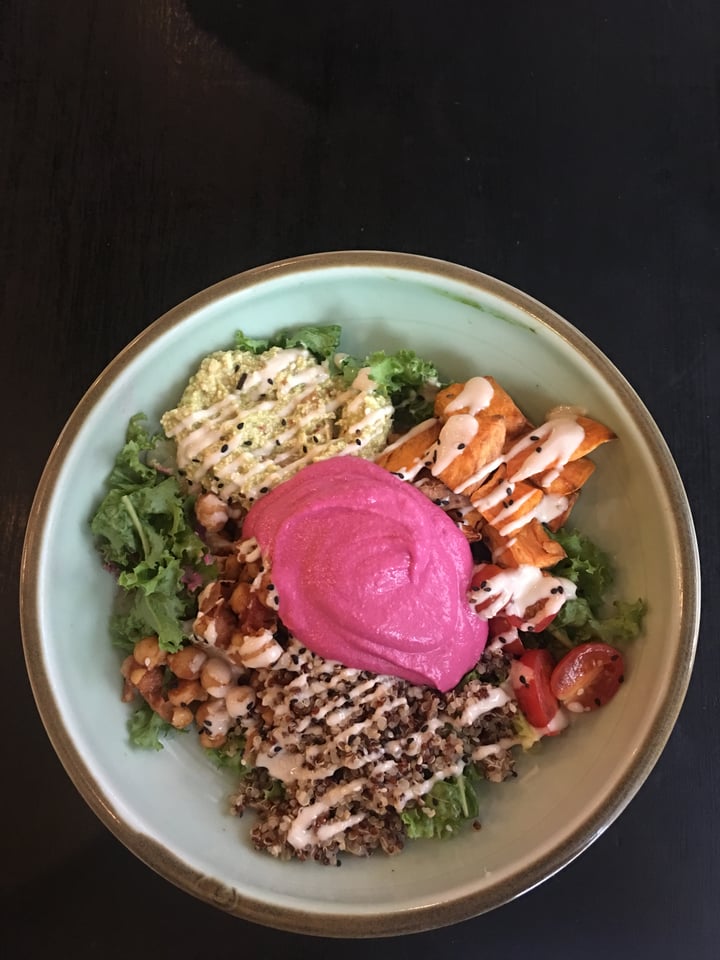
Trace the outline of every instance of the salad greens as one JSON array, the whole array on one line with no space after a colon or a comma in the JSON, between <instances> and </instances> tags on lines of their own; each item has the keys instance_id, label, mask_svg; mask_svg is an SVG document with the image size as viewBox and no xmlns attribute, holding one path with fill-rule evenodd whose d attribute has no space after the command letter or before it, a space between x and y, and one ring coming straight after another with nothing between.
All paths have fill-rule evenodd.
<instances>
[{"instance_id":1,"label":"salad greens","mask_svg":"<svg viewBox=\"0 0 720 960\"><path fill-rule=\"evenodd\" d=\"M171 724L163 720L148 704L144 703L132 713L128 721L128 731L131 743L135 746L145 749L152 749L158 751L163 749L162 739L174 729Z\"/></svg>"},{"instance_id":2,"label":"salad greens","mask_svg":"<svg viewBox=\"0 0 720 960\"><path fill-rule=\"evenodd\" d=\"M368 377L377 384L378 391L389 398L397 411L405 412L412 421L419 422L432 414L435 390L440 386L437 369L433 364L419 357L412 350L402 349L389 355L382 351L374 351L362 360L345 354L337 354L342 328L338 325L322 325L282 331L274 337L266 339L254 339L246 337L242 331L235 332L235 348L257 354L275 346L283 348L302 346L308 349L318 360L330 360L330 371L341 374L349 386L362 368L370 367Z\"/></svg>"},{"instance_id":3,"label":"salad greens","mask_svg":"<svg viewBox=\"0 0 720 960\"><path fill-rule=\"evenodd\" d=\"M177 478L152 463L152 457L162 438L147 431L144 414L137 414L129 422L124 446L118 454L107 482L107 491L90 524L102 557L110 569L118 575L118 585L124 589L110 625L113 643L130 651L137 641L150 634L157 635L160 647L169 652L177 651L191 634L182 624L194 611L194 590L215 577L216 571L201 539L193 529L192 502L183 496Z\"/></svg>"},{"instance_id":4,"label":"salad greens","mask_svg":"<svg viewBox=\"0 0 720 960\"><path fill-rule=\"evenodd\" d=\"M543 634L538 634L538 642L562 653L570 648L589 641L597 641L621 646L633 640L639 635L647 608L646 602L642 599L632 602L614 600L609 611L605 599L614 582L614 571L610 558L587 537L576 530L562 530L550 535L563 546L568 556L552 568L553 575L564 577L576 584L577 596L567 601Z\"/></svg>"},{"instance_id":5,"label":"salad greens","mask_svg":"<svg viewBox=\"0 0 720 960\"><path fill-rule=\"evenodd\" d=\"M425 807L406 808L400 815L410 839L431 838L442 839L453 835L464 820L475 818L480 810L477 792L472 780L470 766L464 773L446 780L438 781L424 798Z\"/></svg>"}]
</instances>

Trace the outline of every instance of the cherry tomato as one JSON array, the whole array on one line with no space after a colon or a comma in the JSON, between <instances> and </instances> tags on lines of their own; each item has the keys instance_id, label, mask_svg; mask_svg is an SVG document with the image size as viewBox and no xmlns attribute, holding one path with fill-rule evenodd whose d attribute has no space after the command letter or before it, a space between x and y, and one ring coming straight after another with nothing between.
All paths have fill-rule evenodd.
<instances>
[{"instance_id":1,"label":"cherry tomato","mask_svg":"<svg viewBox=\"0 0 720 960\"><path fill-rule=\"evenodd\" d=\"M614 696L624 679L624 663L622 655L615 647L599 642L589 642L578 646L566 654L558 663L553 670L550 682L552 693L571 711L578 712L595 709L605 704Z\"/></svg>"},{"instance_id":2,"label":"cherry tomato","mask_svg":"<svg viewBox=\"0 0 720 960\"><path fill-rule=\"evenodd\" d=\"M495 602L497 595L493 588L493 578L504 571L502 567L488 563L480 565L474 574L470 584L476 590L474 606L477 612L482 613L491 604ZM498 615L489 621L492 625L493 620L504 620L509 626L521 629L526 628L528 620L533 619L539 608L545 605L546 599L542 599L538 604L525 610L522 615L506 613L504 608ZM555 612L533 624L532 631L538 633L546 629L555 617ZM500 633L507 628L501 627ZM490 636L496 635L491 630Z\"/></svg>"},{"instance_id":3,"label":"cherry tomato","mask_svg":"<svg viewBox=\"0 0 720 960\"><path fill-rule=\"evenodd\" d=\"M513 661L510 671L510 680L520 708L532 726L538 728L546 728L557 714L559 707L557 700L551 689L550 678L553 671L554 661L547 649L531 649L525 651L518 660Z\"/></svg>"},{"instance_id":4,"label":"cherry tomato","mask_svg":"<svg viewBox=\"0 0 720 960\"><path fill-rule=\"evenodd\" d=\"M500 638L503 652L510 656L519 656L524 652L525 648L521 638L516 627L512 626L508 619L504 616L492 617L488 622L488 636L490 641Z\"/></svg>"}]
</instances>

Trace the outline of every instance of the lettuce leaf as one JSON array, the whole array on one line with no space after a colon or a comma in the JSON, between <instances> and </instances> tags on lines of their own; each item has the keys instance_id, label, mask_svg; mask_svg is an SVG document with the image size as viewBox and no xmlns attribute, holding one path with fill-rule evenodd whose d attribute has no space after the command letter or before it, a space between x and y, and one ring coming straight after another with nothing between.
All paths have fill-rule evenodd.
<instances>
[{"instance_id":1,"label":"lettuce leaf","mask_svg":"<svg viewBox=\"0 0 720 960\"><path fill-rule=\"evenodd\" d=\"M364 359L360 360L349 356L342 359L340 369L347 383L352 383L360 369L369 367L369 378L375 382L379 391L390 399L396 410L404 411L412 422L420 422L432 415L435 396L440 385L437 369L432 363L421 358L412 350L403 349L389 355L382 351L373 352Z\"/></svg>"},{"instance_id":2,"label":"lettuce leaf","mask_svg":"<svg viewBox=\"0 0 720 960\"><path fill-rule=\"evenodd\" d=\"M648 604L641 598L633 602L617 600L608 606L605 599L614 582L614 570L609 557L589 538L575 530L569 531L563 529L550 535L566 549L567 557L552 568L551 573L571 580L577 587L577 596L565 603L545 633L538 635L538 644L547 646L559 655L584 642L599 641L616 646L622 646L635 639L641 631Z\"/></svg>"},{"instance_id":3,"label":"lettuce leaf","mask_svg":"<svg viewBox=\"0 0 720 960\"><path fill-rule=\"evenodd\" d=\"M203 584L216 575L215 566L206 564L206 548L193 529L192 503L183 496L177 478L149 465L148 461L161 437L147 432L144 415L139 414L130 419L124 446L117 456L107 482L107 492L89 523L103 561L117 574L122 591L111 620L110 633L114 644L128 650L143 636L156 635L162 648L172 653L181 647L187 635L182 623L194 614L196 604L194 595L186 585L189 571L198 575L193 578Z\"/></svg>"},{"instance_id":4,"label":"lettuce leaf","mask_svg":"<svg viewBox=\"0 0 720 960\"><path fill-rule=\"evenodd\" d=\"M272 337L265 339L255 339L247 337L242 331L237 331L235 335L235 349L244 350L254 354L260 354L275 346L283 348L296 347L303 347L320 360L324 360L330 357L337 351L341 334L341 326L334 324L326 325L310 325L291 330L285 330Z\"/></svg>"},{"instance_id":5,"label":"lettuce leaf","mask_svg":"<svg viewBox=\"0 0 720 960\"><path fill-rule=\"evenodd\" d=\"M400 815L405 826L408 838L442 839L453 835L465 820L475 818L479 811L478 797L468 771L455 777L437 782L424 798L425 807L418 806L404 809Z\"/></svg>"},{"instance_id":6,"label":"lettuce leaf","mask_svg":"<svg viewBox=\"0 0 720 960\"><path fill-rule=\"evenodd\" d=\"M134 711L128 721L128 731L131 743L135 746L144 749L153 749L158 751L163 749L163 744L161 739L174 730L171 724L165 721L156 713L150 707L146 702Z\"/></svg>"}]
</instances>

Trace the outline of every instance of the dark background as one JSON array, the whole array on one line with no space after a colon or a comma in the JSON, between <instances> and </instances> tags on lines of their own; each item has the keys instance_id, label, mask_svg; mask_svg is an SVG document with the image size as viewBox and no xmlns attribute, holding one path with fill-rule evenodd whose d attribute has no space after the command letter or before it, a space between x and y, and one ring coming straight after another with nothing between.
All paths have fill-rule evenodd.
<instances>
[{"instance_id":1,"label":"dark background","mask_svg":"<svg viewBox=\"0 0 720 960\"><path fill-rule=\"evenodd\" d=\"M12 957L65 952L77 957L178 956L189 959L229 950L261 956L417 958L482 956L707 958L719 956L720 926L718 551L719 282L720 7L715 0L465 2L152 0L0 0L0 290L3 480L0 521L3 724L1 801L2 935ZM134 858L97 821L66 778L37 717L23 665L17 606L19 556L34 489L56 435L86 388L120 348L165 310L203 287L251 266L296 254L346 248L395 249L457 261L517 285L566 316L614 360L647 403L678 462L698 525L706 596L697 666L678 725L655 771L625 813L582 857L544 885L500 910L442 931L376 943L330 942L281 933L235 920L181 893Z\"/></svg>"}]
</instances>

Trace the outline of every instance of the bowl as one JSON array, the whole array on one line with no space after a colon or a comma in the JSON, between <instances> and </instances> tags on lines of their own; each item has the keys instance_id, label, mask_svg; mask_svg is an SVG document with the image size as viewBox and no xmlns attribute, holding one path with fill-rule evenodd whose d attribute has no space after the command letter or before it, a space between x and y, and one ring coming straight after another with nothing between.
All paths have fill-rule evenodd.
<instances>
[{"instance_id":1,"label":"bowl","mask_svg":"<svg viewBox=\"0 0 720 960\"><path fill-rule=\"evenodd\" d=\"M521 291L467 268L417 256L378 252L340 252L297 258L248 271L201 292L157 320L124 349L89 388L58 439L39 484L27 531L21 574L21 622L27 666L39 712L56 751L78 790L106 826L144 862L185 891L240 917L285 930L328 936L377 936L426 930L481 914L531 889L574 859L622 812L656 763L680 710L692 667L698 630L700 581L696 542L686 495L667 446L642 402L611 362L568 322ZM345 350L361 356L373 349L409 347L434 360L446 378L493 374L535 422L557 403L578 404L615 431L619 439L592 455L598 467L573 513L574 523L616 558L619 594L648 601L645 629L628 654L628 680L610 705L585 716L562 736L544 741L520 758L516 780L482 789L482 830L444 841L411 841L398 857L346 858L341 871L312 862L281 862L254 850L249 841L250 817L232 818L225 808L232 780L208 763L193 736L175 736L160 753L134 750L126 739L127 706L120 702L119 655L106 639L114 586L95 551L87 524L131 416L140 410L155 418L173 406L202 355L229 346L237 329L256 337L289 325L340 322Z\"/></svg>"}]
</instances>

